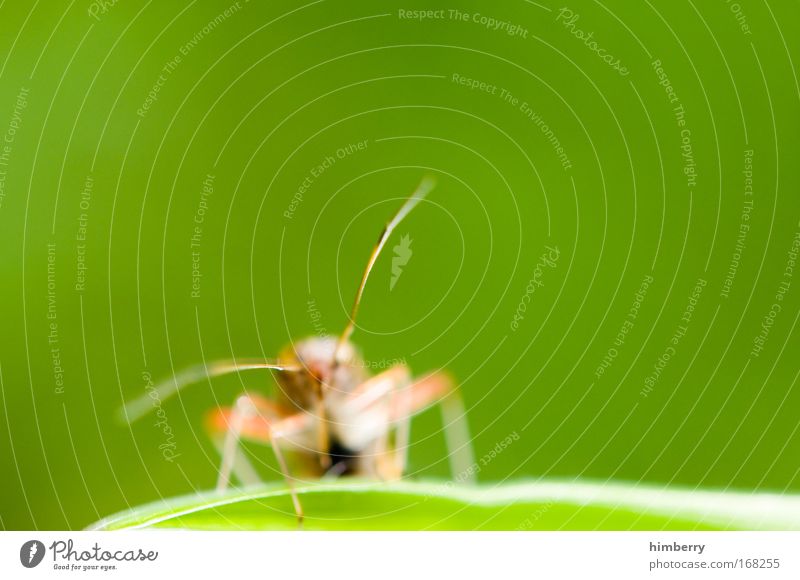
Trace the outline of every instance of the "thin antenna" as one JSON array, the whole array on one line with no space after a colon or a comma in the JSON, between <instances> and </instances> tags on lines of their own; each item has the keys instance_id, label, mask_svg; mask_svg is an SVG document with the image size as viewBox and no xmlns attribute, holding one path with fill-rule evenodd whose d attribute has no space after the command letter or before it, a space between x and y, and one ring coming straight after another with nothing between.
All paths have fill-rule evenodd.
<instances>
[{"instance_id":1,"label":"thin antenna","mask_svg":"<svg viewBox=\"0 0 800 580\"><path fill-rule=\"evenodd\" d=\"M355 321L364 289L370 273L383 247L394 229L408 214L435 186L435 180L427 175L420 183L414 192L401 207L395 216L385 226L370 256L355 298L348 323L338 341L334 356L334 365L338 364L341 350L349 339L355 327Z\"/></svg>"},{"instance_id":2,"label":"thin antenna","mask_svg":"<svg viewBox=\"0 0 800 580\"><path fill-rule=\"evenodd\" d=\"M243 359L238 361L230 360L219 360L190 367L159 384L147 388L147 393L125 404L118 412L118 418L128 424L132 423L154 409L154 406L181 390L188 385L198 382L202 379L253 369L268 369L287 372L301 371L301 367L276 363L255 359Z\"/></svg>"}]
</instances>

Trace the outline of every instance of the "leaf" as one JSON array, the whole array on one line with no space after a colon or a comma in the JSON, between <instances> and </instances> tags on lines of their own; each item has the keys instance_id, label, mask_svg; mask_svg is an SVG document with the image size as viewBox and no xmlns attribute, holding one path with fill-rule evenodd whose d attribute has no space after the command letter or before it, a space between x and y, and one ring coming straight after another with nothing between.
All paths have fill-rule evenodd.
<instances>
[{"instance_id":1,"label":"leaf","mask_svg":"<svg viewBox=\"0 0 800 580\"><path fill-rule=\"evenodd\" d=\"M308 530L710 530L763 530L800 529L800 496L763 493L731 492L666 488L634 484L557 481L471 486L461 486L446 482L410 482L388 483L353 480L342 480L337 482L308 484L297 488L305 513L303 529ZM297 530L298 525L287 488L283 485L271 484L250 488L183 496L145 505L105 518L89 528L96 530L167 528L202 530Z\"/></svg>"}]
</instances>

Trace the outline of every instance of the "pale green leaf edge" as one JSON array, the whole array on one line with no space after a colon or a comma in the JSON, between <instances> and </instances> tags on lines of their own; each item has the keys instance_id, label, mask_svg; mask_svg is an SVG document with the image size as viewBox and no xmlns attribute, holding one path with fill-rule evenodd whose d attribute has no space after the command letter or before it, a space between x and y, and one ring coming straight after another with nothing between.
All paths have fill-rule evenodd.
<instances>
[{"instance_id":1,"label":"pale green leaf edge","mask_svg":"<svg viewBox=\"0 0 800 580\"><path fill-rule=\"evenodd\" d=\"M461 502L466 506L499 507L515 504L561 504L579 507L598 507L612 510L623 509L646 515L682 519L722 529L757 530L800 530L800 495L778 493L705 490L624 483L563 481L529 482L474 486L456 485L449 482L398 482L392 483L350 480L302 485L296 488L299 495L337 492L354 493L398 493L425 498L434 497ZM242 502L285 496L288 492L283 484L268 484L250 488L233 489L223 492L212 491L160 500L112 515L89 526L87 530L146 529L176 518Z\"/></svg>"}]
</instances>

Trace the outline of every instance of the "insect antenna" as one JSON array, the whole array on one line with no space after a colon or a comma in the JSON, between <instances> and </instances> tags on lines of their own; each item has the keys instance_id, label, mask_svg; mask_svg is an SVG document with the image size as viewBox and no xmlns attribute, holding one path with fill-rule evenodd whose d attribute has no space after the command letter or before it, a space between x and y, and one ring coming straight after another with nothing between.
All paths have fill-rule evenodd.
<instances>
[{"instance_id":1,"label":"insect antenna","mask_svg":"<svg viewBox=\"0 0 800 580\"><path fill-rule=\"evenodd\" d=\"M408 198L395 215L385 226L381 233L368 261L355 297L348 323L339 338L334 354L334 366L339 364L339 357L342 349L349 339L355 327L355 321L366 282L381 251L392 232L396 227L408 214L435 186L435 180L427 175L420 183L412 195Z\"/></svg>"},{"instance_id":2,"label":"insect antenna","mask_svg":"<svg viewBox=\"0 0 800 580\"><path fill-rule=\"evenodd\" d=\"M118 411L118 419L128 424L132 423L154 409L154 405L172 396L190 384L196 383L203 379L254 369L268 369L285 372L296 372L302 370L300 366L286 365L255 359L242 359L240 360L218 360L192 366L182 371L170 378L156 385L147 387L147 393L123 405Z\"/></svg>"}]
</instances>

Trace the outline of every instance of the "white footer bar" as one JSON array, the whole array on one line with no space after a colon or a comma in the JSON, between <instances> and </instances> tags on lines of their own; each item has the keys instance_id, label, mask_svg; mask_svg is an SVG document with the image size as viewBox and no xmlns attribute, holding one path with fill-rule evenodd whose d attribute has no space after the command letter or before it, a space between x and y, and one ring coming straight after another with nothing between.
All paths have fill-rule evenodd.
<instances>
[{"instance_id":1,"label":"white footer bar","mask_svg":"<svg viewBox=\"0 0 800 580\"><path fill-rule=\"evenodd\" d=\"M620 579L663 578L755 578L779 579L800 577L800 532L329 532L235 532L125 531L119 532L0 532L0 578L178 578L183 580L192 577L234 579L255 577L273 579L387 579L420 580L424 578L470 579L591 577Z\"/></svg>"}]
</instances>

